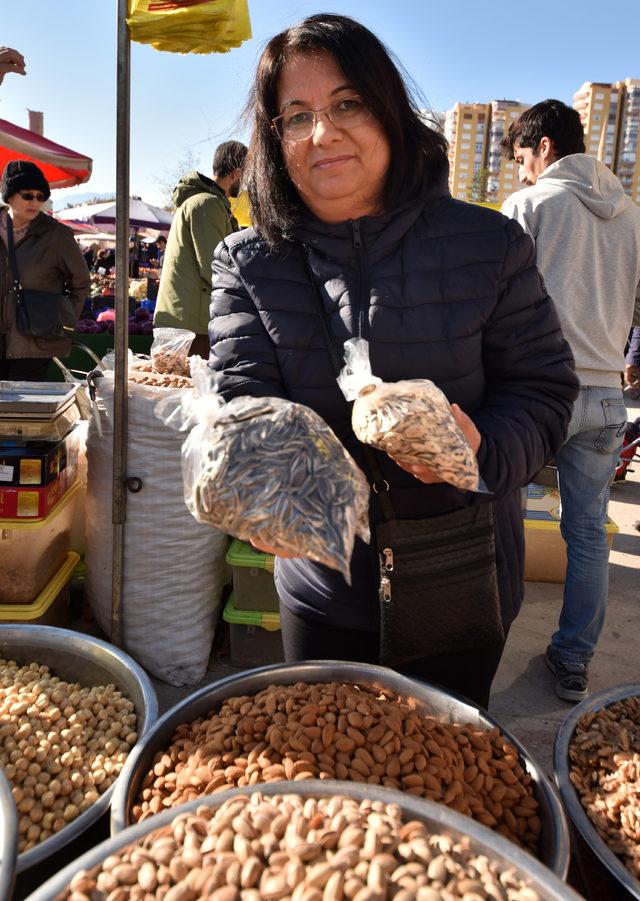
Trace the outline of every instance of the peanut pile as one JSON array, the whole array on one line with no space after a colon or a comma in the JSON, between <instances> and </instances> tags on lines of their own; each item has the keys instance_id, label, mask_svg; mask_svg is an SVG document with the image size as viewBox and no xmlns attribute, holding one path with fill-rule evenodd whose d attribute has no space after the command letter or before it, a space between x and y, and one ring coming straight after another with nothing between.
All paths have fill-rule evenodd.
<instances>
[{"instance_id":1,"label":"peanut pile","mask_svg":"<svg viewBox=\"0 0 640 901\"><path fill-rule=\"evenodd\" d=\"M151 358L153 371L160 374L169 374L188 377L191 375L189 359L185 352L160 347L152 352Z\"/></svg>"},{"instance_id":2,"label":"peanut pile","mask_svg":"<svg viewBox=\"0 0 640 901\"><path fill-rule=\"evenodd\" d=\"M448 805L536 853L541 825L530 776L524 771L516 748L509 744L496 727L486 732L476 726L443 723L412 708L411 704L387 690L332 682L312 685L271 686L253 697L229 698L216 713L177 728L169 748L156 754L131 815L139 822L158 812L229 787L287 780L336 779L386 786Z\"/></svg>"},{"instance_id":3,"label":"peanut pile","mask_svg":"<svg viewBox=\"0 0 640 901\"><path fill-rule=\"evenodd\" d=\"M194 384L192 379L181 374L166 372L161 373L154 370L152 363L148 362L134 365L129 372L129 381L154 387L181 388L193 388Z\"/></svg>"},{"instance_id":4,"label":"peanut pile","mask_svg":"<svg viewBox=\"0 0 640 901\"><path fill-rule=\"evenodd\" d=\"M22 666L11 660L0 659L0 765L11 785L19 816L19 853L27 851L60 830L91 806L114 782L137 738L134 705L112 685L84 687L76 683L67 683L52 675L47 667L34 663Z\"/></svg>"},{"instance_id":5,"label":"peanut pile","mask_svg":"<svg viewBox=\"0 0 640 901\"><path fill-rule=\"evenodd\" d=\"M258 793L229 800L216 810L203 805L193 814L176 815L170 826L150 833L142 841L106 858L100 867L76 874L63 898L69 901L99 901L103 899L185 901L264 901L340 901L347 898L356 901L457 901L485 901L541 901L537 892L525 884L513 868L502 870L485 856L473 852L466 837L459 839L430 833L421 821L404 822L399 807L377 801L359 801L339 796L328 799L305 798L295 795L266 797Z\"/></svg>"},{"instance_id":6,"label":"peanut pile","mask_svg":"<svg viewBox=\"0 0 640 901\"><path fill-rule=\"evenodd\" d=\"M630 697L582 717L575 731L569 752L571 764L570 779L580 796L581 802L599 834L612 851L621 857L626 866L636 877L640 879L640 697Z\"/></svg>"}]
</instances>

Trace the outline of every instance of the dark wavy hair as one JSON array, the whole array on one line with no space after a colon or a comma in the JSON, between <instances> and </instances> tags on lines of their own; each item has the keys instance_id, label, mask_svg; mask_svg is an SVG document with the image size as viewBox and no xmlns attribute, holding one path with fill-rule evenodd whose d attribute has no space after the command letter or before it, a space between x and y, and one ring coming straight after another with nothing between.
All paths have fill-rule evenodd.
<instances>
[{"instance_id":1,"label":"dark wavy hair","mask_svg":"<svg viewBox=\"0 0 640 901\"><path fill-rule=\"evenodd\" d=\"M408 202L420 192L424 183L439 175L447 161L447 143L443 135L431 129L424 120L398 66L385 46L374 34L357 21L342 15L321 13L309 17L272 38L261 55L247 109L254 122L244 179L250 203L252 222L271 245L276 245L290 234L299 219L304 206L286 170L281 143L271 128L271 121L278 115L277 100L278 84L283 65L293 54L323 52L331 54L349 82L368 106L384 131L392 149L393 158L383 191L382 202L385 209Z\"/></svg>"},{"instance_id":2,"label":"dark wavy hair","mask_svg":"<svg viewBox=\"0 0 640 901\"><path fill-rule=\"evenodd\" d=\"M578 112L560 101L553 99L548 99L538 103L527 110L510 126L508 133L501 141L503 155L508 159L514 159L514 145L517 140L520 147L533 148L535 154L542 138L547 137L553 142L555 155L559 158L572 154L585 152L584 133Z\"/></svg>"}]
</instances>

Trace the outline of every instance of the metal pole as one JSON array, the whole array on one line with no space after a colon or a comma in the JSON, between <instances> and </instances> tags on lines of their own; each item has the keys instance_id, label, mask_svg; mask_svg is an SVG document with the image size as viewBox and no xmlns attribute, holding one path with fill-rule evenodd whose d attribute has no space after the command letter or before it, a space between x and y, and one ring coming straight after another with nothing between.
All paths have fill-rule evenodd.
<instances>
[{"instance_id":1,"label":"metal pole","mask_svg":"<svg viewBox=\"0 0 640 901\"><path fill-rule=\"evenodd\" d=\"M129 257L129 169L130 143L129 137L130 115L130 41L127 23L128 0L118 0L117 13L117 109L116 152L116 258L115 341L113 462L113 504L112 508L113 542L112 598L111 621L111 642L118 647L122 645L122 596L126 508L125 484L127 467L127 441L128 337Z\"/></svg>"}]
</instances>

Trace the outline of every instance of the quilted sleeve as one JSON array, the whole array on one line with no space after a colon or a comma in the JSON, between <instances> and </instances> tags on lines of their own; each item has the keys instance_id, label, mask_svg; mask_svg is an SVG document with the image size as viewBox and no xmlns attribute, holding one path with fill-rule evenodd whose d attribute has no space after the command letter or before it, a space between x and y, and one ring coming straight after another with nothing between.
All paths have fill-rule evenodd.
<instances>
[{"instance_id":1,"label":"quilted sleeve","mask_svg":"<svg viewBox=\"0 0 640 901\"><path fill-rule=\"evenodd\" d=\"M286 397L274 346L261 319L257 308L233 258L224 240L216 248L213 261L212 298L210 309L209 339L211 348L208 366L220 374L220 390L225 399L244 395L278 397Z\"/></svg>"},{"instance_id":2,"label":"quilted sleeve","mask_svg":"<svg viewBox=\"0 0 640 901\"><path fill-rule=\"evenodd\" d=\"M487 387L483 403L472 415L482 437L478 458L481 474L490 490L499 496L526 484L553 457L564 442L573 404L579 389L572 352L562 333L557 313L535 264L535 249L531 239L514 220L505 224L507 246L498 287L498 299L492 315L486 324L483 336L483 361Z\"/></svg>"}]
</instances>

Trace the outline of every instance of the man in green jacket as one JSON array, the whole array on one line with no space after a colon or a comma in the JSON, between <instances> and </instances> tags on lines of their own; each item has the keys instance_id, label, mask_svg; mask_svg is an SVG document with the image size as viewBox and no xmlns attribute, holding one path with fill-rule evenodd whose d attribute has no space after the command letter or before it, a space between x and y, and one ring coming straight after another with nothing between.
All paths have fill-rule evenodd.
<instances>
[{"instance_id":1,"label":"man in green jacket","mask_svg":"<svg viewBox=\"0 0 640 901\"><path fill-rule=\"evenodd\" d=\"M213 157L213 179L194 171L182 178L173 193L173 201L177 209L171 226L164 258L154 320L155 327L173 327L191 330L197 334L190 351L207 359L209 355L208 329L213 257L215 248L221 240L238 228L227 198L238 196L247 149L238 141L229 141L218 146Z\"/></svg>"}]
</instances>

